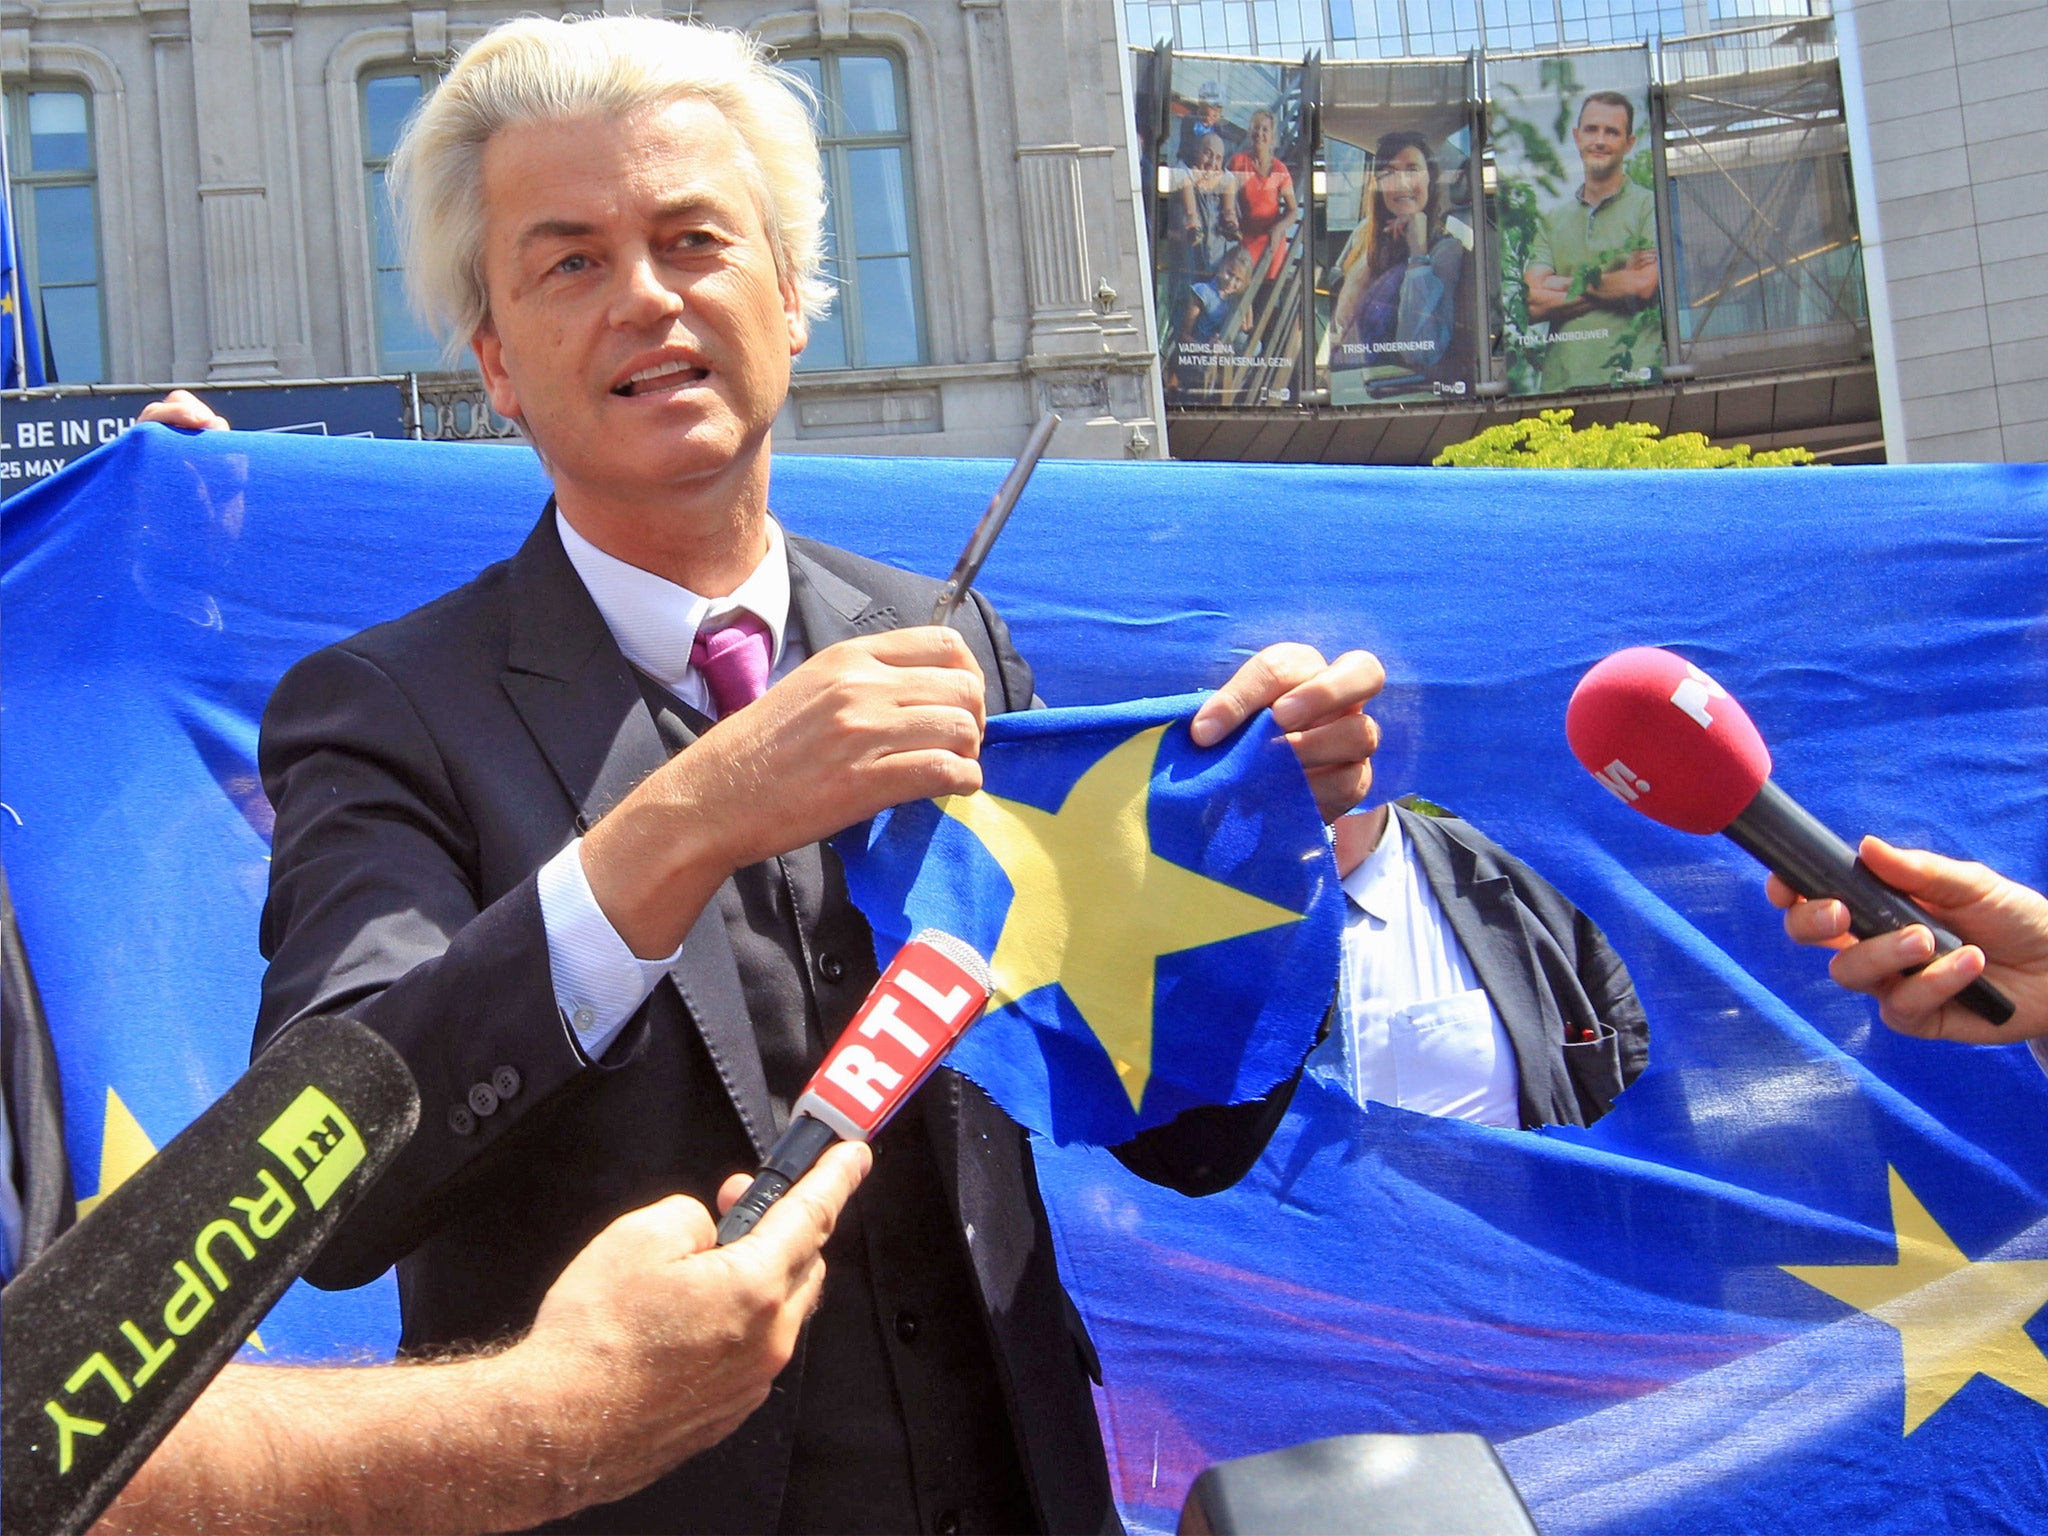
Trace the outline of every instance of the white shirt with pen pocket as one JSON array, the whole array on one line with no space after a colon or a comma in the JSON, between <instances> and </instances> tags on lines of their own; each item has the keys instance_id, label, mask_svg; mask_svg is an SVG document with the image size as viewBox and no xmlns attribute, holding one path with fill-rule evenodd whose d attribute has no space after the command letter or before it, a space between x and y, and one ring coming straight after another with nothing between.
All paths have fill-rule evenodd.
<instances>
[{"instance_id":1,"label":"white shirt with pen pocket","mask_svg":"<svg viewBox=\"0 0 2048 1536\"><path fill-rule=\"evenodd\" d=\"M1397 817L1390 813L1379 845L1343 880L1347 905L1335 1046L1342 1062L1339 1074L1360 1102L1371 1100L1418 1112L1513 1128L1521 1126L1516 1057L1500 1018L1410 849Z\"/></svg>"}]
</instances>

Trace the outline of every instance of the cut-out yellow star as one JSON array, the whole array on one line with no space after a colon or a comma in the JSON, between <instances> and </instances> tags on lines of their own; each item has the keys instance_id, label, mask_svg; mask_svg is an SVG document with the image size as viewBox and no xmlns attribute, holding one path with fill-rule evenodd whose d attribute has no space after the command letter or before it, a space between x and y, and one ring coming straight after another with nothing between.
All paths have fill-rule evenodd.
<instances>
[{"instance_id":1,"label":"cut-out yellow star","mask_svg":"<svg viewBox=\"0 0 2048 1536\"><path fill-rule=\"evenodd\" d=\"M1895 1169L1889 1169L1891 1209L1899 1258L1891 1265L1782 1266L1788 1273L1894 1327L1901 1337L1905 1386L1904 1434L1909 1435L1977 1375L1990 1377L2048 1407L2048 1358L2023 1326L2048 1300L2048 1259L1969 1261L1937 1224Z\"/></svg>"},{"instance_id":2,"label":"cut-out yellow star","mask_svg":"<svg viewBox=\"0 0 2048 1536\"><path fill-rule=\"evenodd\" d=\"M1155 963L1159 956L1208 945L1298 920L1302 915L1169 862L1152 851L1147 812L1152 767L1168 726L1141 731L1094 763L1073 786L1056 814L985 792L938 801L943 812L968 828L1004 870L1014 895L991 962L995 983L991 1010L1057 982L1110 1055L1134 1109L1140 1105L1151 1070Z\"/></svg>"}]
</instances>

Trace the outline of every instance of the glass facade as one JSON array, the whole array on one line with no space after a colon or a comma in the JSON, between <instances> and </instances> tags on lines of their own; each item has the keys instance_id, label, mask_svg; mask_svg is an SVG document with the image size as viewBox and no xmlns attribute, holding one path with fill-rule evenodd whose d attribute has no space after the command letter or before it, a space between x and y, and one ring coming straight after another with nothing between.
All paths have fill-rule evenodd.
<instances>
[{"instance_id":1,"label":"glass facade","mask_svg":"<svg viewBox=\"0 0 2048 1536\"><path fill-rule=\"evenodd\" d=\"M782 59L783 67L809 84L828 198L825 276L837 292L830 313L811 324L809 344L795 362L801 372L910 365L924 361L915 203L902 68L893 55L872 51L834 50L811 56Z\"/></svg>"},{"instance_id":2,"label":"glass facade","mask_svg":"<svg viewBox=\"0 0 2048 1536\"><path fill-rule=\"evenodd\" d=\"M1444 56L1479 48L1502 51L1639 42L1649 38L1700 33L1761 18L1829 15L1831 0L1124 0L1128 42L1146 48L1164 38L1180 50L1298 58L1314 48L1330 59Z\"/></svg>"},{"instance_id":3,"label":"glass facade","mask_svg":"<svg viewBox=\"0 0 2048 1536\"><path fill-rule=\"evenodd\" d=\"M102 383L108 376L91 98L82 87L28 85L8 90L6 101L6 157L11 180L14 225L25 291L34 304L46 352L48 383Z\"/></svg>"},{"instance_id":4,"label":"glass facade","mask_svg":"<svg viewBox=\"0 0 2048 1536\"><path fill-rule=\"evenodd\" d=\"M1675 253L1680 357L1704 375L1857 357L1867 351L1867 309L1840 84L1832 45L1739 35L1709 43L1668 45L1659 60L1665 82L1663 135Z\"/></svg>"}]
</instances>

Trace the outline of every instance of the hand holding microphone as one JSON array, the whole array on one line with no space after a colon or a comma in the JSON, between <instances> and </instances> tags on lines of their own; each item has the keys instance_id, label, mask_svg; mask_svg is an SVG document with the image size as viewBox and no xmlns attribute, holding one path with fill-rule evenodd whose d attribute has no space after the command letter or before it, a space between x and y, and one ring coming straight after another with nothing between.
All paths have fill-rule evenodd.
<instances>
[{"instance_id":1,"label":"hand holding microphone","mask_svg":"<svg viewBox=\"0 0 2048 1536\"><path fill-rule=\"evenodd\" d=\"M1791 892L1810 899L1833 898L1846 907L1852 933L1864 940L1917 924L1927 928L1937 957L1961 948L1963 941L1905 894L1872 873L1848 846L1773 782L1769 751L1741 706L1705 672L1668 650L1634 648L1611 655L1591 669L1577 687L1567 710L1567 733L1576 758L1618 799L1664 825L1699 834L1722 833L1773 871ZM1981 975L1960 990L1955 1001L1996 1027L2013 1017L2013 1001Z\"/></svg>"},{"instance_id":2,"label":"hand holding microphone","mask_svg":"<svg viewBox=\"0 0 2048 1536\"><path fill-rule=\"evenodd\" d=\"M986 961L968 944L937 929L924 929L896 955L792 1108L791 1121L745 1194L727 1211L716 1232L721 1247L750 1232L766 1212L836 1141L871 1141L984 1009L994 985Z\"/></svg>"},{"instance_id":3,"label":"hand holding microphone","mask_svg":"<svg viewBox=\"0 0 2048 1536\"><path fill-rule=\"evenodd\" d=\"M1773 875L1766 896L1785 913L1785 930L1796 942L1835 951L1828 970L1839 986L1875 997L1883 1022L1898 1033L1981 1045L2048 1037L2048 898L1980 864L1952 860L1930 852L1898 848L1874 836L1863 838L1859 857L1877 876L1906 893L1966 942L1962 948L1934 958L1931 936L1917 925L1859 940L1851 934L1848 910L1836 900L1807 900ZM2014 1000L2015 1014L2005 1027L1992 1026L1956 1002L1957 993L1981 975Z\"/></svg>"}]
</instances>

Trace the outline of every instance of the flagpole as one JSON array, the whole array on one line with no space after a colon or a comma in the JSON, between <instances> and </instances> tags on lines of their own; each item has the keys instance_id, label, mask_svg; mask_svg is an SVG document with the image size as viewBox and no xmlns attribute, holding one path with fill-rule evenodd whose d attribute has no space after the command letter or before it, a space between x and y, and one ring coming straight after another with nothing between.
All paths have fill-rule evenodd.
<instances>
[{"instance_id":1,"label":"flagpole","mask_svg":"<svg viewBox=\"0 0 2048 1536\"><path fill-rule=\"evenodd\" d=\"M21 254L16 236L11 197L11 168L8 162L5 136L0 134L0 195L6 202L6 225L11 262L9 268L9 285L13 302L11 321L14 337L15 373L21 388L27 389L27 359L21 278Z\"/></svg>"}]
</instances>

